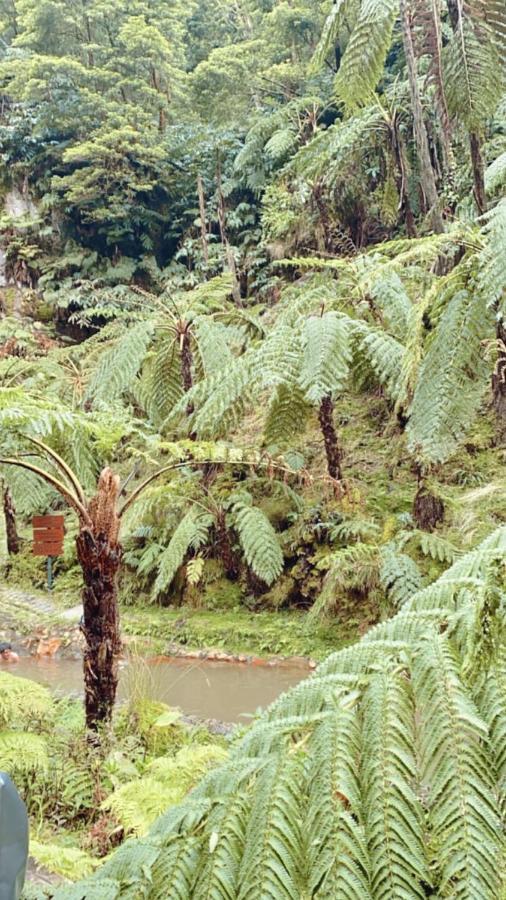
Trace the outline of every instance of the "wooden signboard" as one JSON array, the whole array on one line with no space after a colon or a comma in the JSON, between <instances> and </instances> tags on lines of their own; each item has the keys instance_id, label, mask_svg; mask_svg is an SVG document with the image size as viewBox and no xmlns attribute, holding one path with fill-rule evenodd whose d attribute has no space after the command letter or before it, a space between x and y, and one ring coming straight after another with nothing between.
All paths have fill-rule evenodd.
<instances>
[{"instance_id":1,"label":"wooden signboard","mask_svg":"<svg viewBox=\"0 0 506 900\"><path fill-rule=\"evenodd\" d=\"M61 554L63 548L64 530L64 515L48 515L46 516L36 516L32 518L33 534L33 555L49 557L55 557Z\"/></svg>"}]
</instances>

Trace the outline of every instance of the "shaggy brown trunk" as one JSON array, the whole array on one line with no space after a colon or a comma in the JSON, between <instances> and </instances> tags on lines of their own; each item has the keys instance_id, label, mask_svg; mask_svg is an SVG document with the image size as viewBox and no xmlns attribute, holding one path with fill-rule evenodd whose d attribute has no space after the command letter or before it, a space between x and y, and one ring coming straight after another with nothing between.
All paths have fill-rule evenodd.
<instances>
[{"instance_id":1,"label":"shaggy brown trunk","mask_svg":"<svg viewBox=\"0 0 506 900\"><path fill-rule=\"evenodd\" d=\"M6 535L7 551L9 555L17 555L20 551L20 539L17 531L16 516L16 512L11 493L8 487L5 487L3 493L3 505L5 521Z\"/></svg>"},{"instance_id":2,"label":"shaggy brown trunk","mask_svg":"<svg viewBox=\"0 0 506 900\"><path fill-rule=\"evenodd\" d=\"M187 324L183 324L180 333L180 349L181 371L183 387L186 394L192 388L193 384L193 376L192 372L193 358L191 347L191 341L189 329ZM187 403L186 412L189 417L194 413L194 407L192 403ZM191 434L190 437L193 439L195 435Z\"/></svg>"},{"instance_id":3,"label":"shaggy brown trunk","mask_svg":"<svg viewBox=\"0 0 506 900\"><path fill-rule=\"evenodd\" d=\"M118 663L121 647L117 590L117 576L121 561L122 550L118 539L119 523L117 507L120 485L119 477L106 468L101 474L95 496L90 502L88 509L92 524L82 524L76 542L78 560L82 568L84 584L82 596L83 604L83 619L82 630L85 640L84 663L85 709L87 729L97 731L101 725L110 721L115 701L118 682Z\"/></svg>"},{"instance_id":4,"label":"shaggy brown trunk","mask_svg":"<svg viewBox=\"0 0 506 900\"><path fill-rule=\"evenodd\" d=\"M216 519L216 542L218 551L223 562L227 577L233 580L237 579L239 572L239 564L237 556L234 552L230 536L229 530L227 529L224 510L219 509Z\"/></svg>"},{"instance_id":5,"label":"shaggy brown trunk","mask_svg":"<svg viewBox=\"0 0 506 900\"><path fill-rule=\"evenodd\" d=\"M444 520L444 505L441 499L432 494L422 483L418 490L414 500L413 511L413 516L419 528L425 531L433 531L438 524Z\"/></svg>"},{"instance_id":6,"label":"shaggy brown trunk","mask_svg":"<svg viewBox=\"0 0 506 900\"><path fill-rule=\"evenodd\" d=\"M492 384L494 404L498 422L499 436L502 442L506 437L506 326L504 320L500 319L497 324L497 334L498 356L492 379Z\"/></svg>"},{"instance_id":7,"label":"shaggy brown trunk","mask_svg":"<svg viewBox=\"0 0 506 900\"><path fill-rule=\"evenodd\" d=\"M205 199L203 185L203 181L200 173L197 177L197 187L199 207L200 226L202 251L205 264L207 267L209 262L208 243L206 220L206 216Z\"/></svg>"},{"instance_id":8,"label":"shaggy brown trunk","mask_svg":"<svg viewBox=\"0 0 506 900\"><path fill-rule=\"evenodd\" d=\"M313 187L313 196L318 212L323 233L324 243L324 247L327 252L331 252L333 247L333 241L332 230L329 218L327 205L323 197L321 180L318 180Z\"/></svg>"},{"instance_id":9,"label":"shaggy brown trunk","mask_svg":"<svg viewBox=\"0 0 506 900\"><path fill-rule=\"evenodd\" d=\"M484 164L480 138L478 134L474 132L470 132L469 137L474 187L474 194L475 200L479 214L482 215L486 209L486 199L484 169Z\"/></svg>"},{"instance_id":10,"label":"shaggy brown trunk","mask_svg":"<svg viewBox=\"0 0 506 900\"><path fill-rule=\"evenodd\" d=\"M414 133L420 170L420 180L426 203L430 214L432 227L435 232L440 233L444 232L444 227L440 209L435 177L430 155L429 142L418 85L416 58L414 48L412 30L412 19L409 0L401 0L400 4L402 25L403 44L406 58L414 127Z\"/></svg>"},{"instance_id":11,"label":"shaggy brown trunk","mask_svg":"<svg viewBox=\"0 0 506 900\"><path fill-rule=\"evenodd\" d=\"M319 409L319 420L320 426L324 439L328 473L334 481L342 481L341 458L341 453L333 420L334 406L331 396L328 395L322 399Z\"/></svg>"}]
</instances>

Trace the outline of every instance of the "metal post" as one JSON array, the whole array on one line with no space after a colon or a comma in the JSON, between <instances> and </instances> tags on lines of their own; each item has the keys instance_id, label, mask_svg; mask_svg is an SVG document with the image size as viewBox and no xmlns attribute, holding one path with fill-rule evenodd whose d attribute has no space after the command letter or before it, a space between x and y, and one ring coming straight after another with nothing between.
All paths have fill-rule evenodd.
<instances>
[{"instance_id":1,"label":"metal post","mask_svg":"<svg viewBox=\"0 0 506 900\"><path fill-rule=\"evenodd\" d=\"M47 588L50 593L53 587L53 572L52 567L53 557L49 556L47 558Z\"/></svg>"}]
</instances>

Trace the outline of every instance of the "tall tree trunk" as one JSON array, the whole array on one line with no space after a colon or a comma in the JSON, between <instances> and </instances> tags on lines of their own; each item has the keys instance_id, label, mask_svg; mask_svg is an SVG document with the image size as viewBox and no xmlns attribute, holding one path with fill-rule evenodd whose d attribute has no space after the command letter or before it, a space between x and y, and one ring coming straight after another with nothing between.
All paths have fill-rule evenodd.
<instances>
[{"instance_id":1,"label":"tall tree trunk","mask_svg":"<svg viewBox=\"0 0 506 900\"><path fill-rule=\"evenodd\" d=\"M96 496L89 503L91 526L82 523L76 542L78 560L82 568L84 584L82 596L83 604L83 621L82 630L85 640L84 663L85 703L86 725L89 730L96 731L111 720L118 684L118 663L121 646L117 589L117 577L121 561L122 549L118 539L119 523L117 504L121 480L107 468L100 475Z\"/></svg>"},{"instance_id":2,"label":"tall tree trunk","mask_svg":"<svg viewBox=\"0 0 506 900\"><path fill-rule=\"evenodd\" d=\"M395 179L397 188L401 201L408 237L417 237L417 233L416 224L409 195L408 175L404 145L399 128L397 115L395 112L389 127L390 141L392 151L395 161Z\"/></svg>"},{"instance_id":3,"label":"tall tree trunk","mask_svg":"<svg viewBox=\"0 0 506 900\"><path fill-rule=\"evenodd\" d=\"M9 555L15 555L19 553L20 549L20 539L17 531L16 516L16 512L10 489L4 486L3 495L3 505L5 521L6 535L7 551Z\"/></svg>"},{"instance_id":4,"label":"tall tree trunk","mask_svg":"<svg viewBox=\"0 0 506 900\"><path fill-rule=\"evenodd\" d=\"M341 452L333 420L334 406L331 396L328 395L322 399L319 409L319 421L324 440L328 472L331 478L335 481L342 481L341 456Z\"/></svg>"},{"instance_id":5,"label":"tall tree trunk","mask_svg":"<svg viewBox=\"0 0 506 900\"><path fill-rule=\"evenodd\" d=\"M498 356L492 379L492 384L494 404L498 422L498 430L501 441L506 438L506 325L503 319L500 319L497 324L497 331L496 331L498 350Z\"/></svg>"},{"instance_id":6,"label":"tall tree trunk","mask_svg":"<svg viewBox=\"0 0 506 900\"><path fill-rule=\"evenodd\" d=\"M422 188L430 214L432 227L435 232L440 233L444 232L444 227L440 208L435 176L431 161L428 137L418 85L416 60L413 41L411 15L409 0L400 0L403 42L407 66L413 118L415 139L420 170L420 179Z\"/></svg>"},{"instance_id":7,"label":"tall tree trunk","mask_svg":"<svg viewBox=\"0 0 506 900\"><path fill-rule=\"evenodd\" d=\"M486 198L484 169L485 169L480 138L477 132L470 132L469 138L474 187L474 196L477 208L480 215L484 213L486 209Z\"/></svg>"},{"instance_id":8,"label":"tall tree trunk","mask_svg":"<svg viewBox=\"0 0 506 900\"><path fill-rule=\"evenodd\" d=\"M206 267L208 266L209 262L208 242L206 216L205 197L204 193L203 182L200 173L197 177L197 187L199 207L200 228L201 234L201 241L203 257Z\"/></svg>"},{"instance_id":9,"label":"tall tree trunk","mask_svg":"<svg viewBox=\"0 0 506 900\"><path fill-rule=\"evenodd\" d=\"M217 207L220 236L225 252L228 269L232 276L233 285L232 292L235 301L239 306L241 303L240 290L235 259L226 232L226 224L225 203L222 189L221 170L221 164L218 157L216 173L217 191Z\"/></svg>"}]
</instances>

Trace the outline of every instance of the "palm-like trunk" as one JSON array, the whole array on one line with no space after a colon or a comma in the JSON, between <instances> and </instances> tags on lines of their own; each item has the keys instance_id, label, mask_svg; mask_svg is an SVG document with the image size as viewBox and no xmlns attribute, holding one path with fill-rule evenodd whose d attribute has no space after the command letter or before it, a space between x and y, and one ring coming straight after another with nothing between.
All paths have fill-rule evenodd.
<instances>
[{"instance_id":1,"label":"palm-like trunk","mask_svg":"<svg viewBox=\"0 0 506 900\"><path fill-rule=\"evenodd\" d=\"M334 406L331 396L327 395L322 399L319 409L319 421L324 440L327 463L327 469L330 477L335 481L341 481L342 477L341 460L342 456L333 420Z\"/></svg>"},{"instance_id":2,"label":"palm-like trunk","mask_svg":"<svg viewBox=\"0 0 506 900\"><path fill-rule=\"evenodd\" d=\"M413 118L415 139L420 170L420 180L425 199L430 212L432 227L435 232L440 233L444 232L444 227L440 209L435 176L431 161L428 137L418 85L416 59L412 31L411 12L408 0L400 0L403 42L407 66Z\"/></svg>"},{"instance_id":3,"label":"palm-like trunk","mask_svg":"<svg viewBox=\"0 0 506 900\"><path fill-rule=\"evenodd\" d=\"M112 474L109 469L105 469L100 476L96 496L90 501L88 509L91 523L82 523L76 542L78 559L82 569L84 584L82 596L83 604L83 619L82 630L85 640L84 663L85 701L86 723L89 730L96 731L103 724L110 721L115 701L118 682L118 663L121 646L117 590L117 577L121 561L122 550L118 540L119 522L117 507L119 492L119 477Z\"/></svg>"},{"instance_id":4,"label":"palm-like trunk","mask_svg":"<svg viewBox=\"0 0 506 900\"><path fill-rule=\"evenodd\" d=\"M230 534L226 524L225 513L223 509L219 509L216 518L216 542L218 551L224 565L227 576L232 580L236 580L239 574L239 561L232 545Z\"/></svg>"},{"instance_id":5,"label":"palm-like trunk","mask_svg":"<svg viewBox=\"0 0 506 900\"><path fill-rule=\"evenodd\" d=\"M498 357L493 375L492 382L494 405L498 421L498 429L501 440L506 437L506 325L503 319L499 319L497 326L497 333Z\"/></svg>"},{"instance_id":6,"label":"palm-like trunk","mask_svg":"<svg viewBox=\"0 0 506 900\"><path fill-rule=\"evenodd\" d=\"M485 175L484 174L485 167L482 152L481 141L479 135L475 132L470 132L469 138L474 187L474 195L477 208L480 215L484 213L486 209Z\"/></svg>"},{"instance_id":7,"label":"palm-like trunk","mask_svg":"<svg viewBox=\"0 0 506 900\"><path fill-rule=\"evenodd\" d=\"M3 505L5 522L6 534L7 551L9 555L17 555L20 551L20 540L17 529L16 518L16 512L11 492L8 487L5 487L3 493Z\"/></svg>"}]
</instances>

